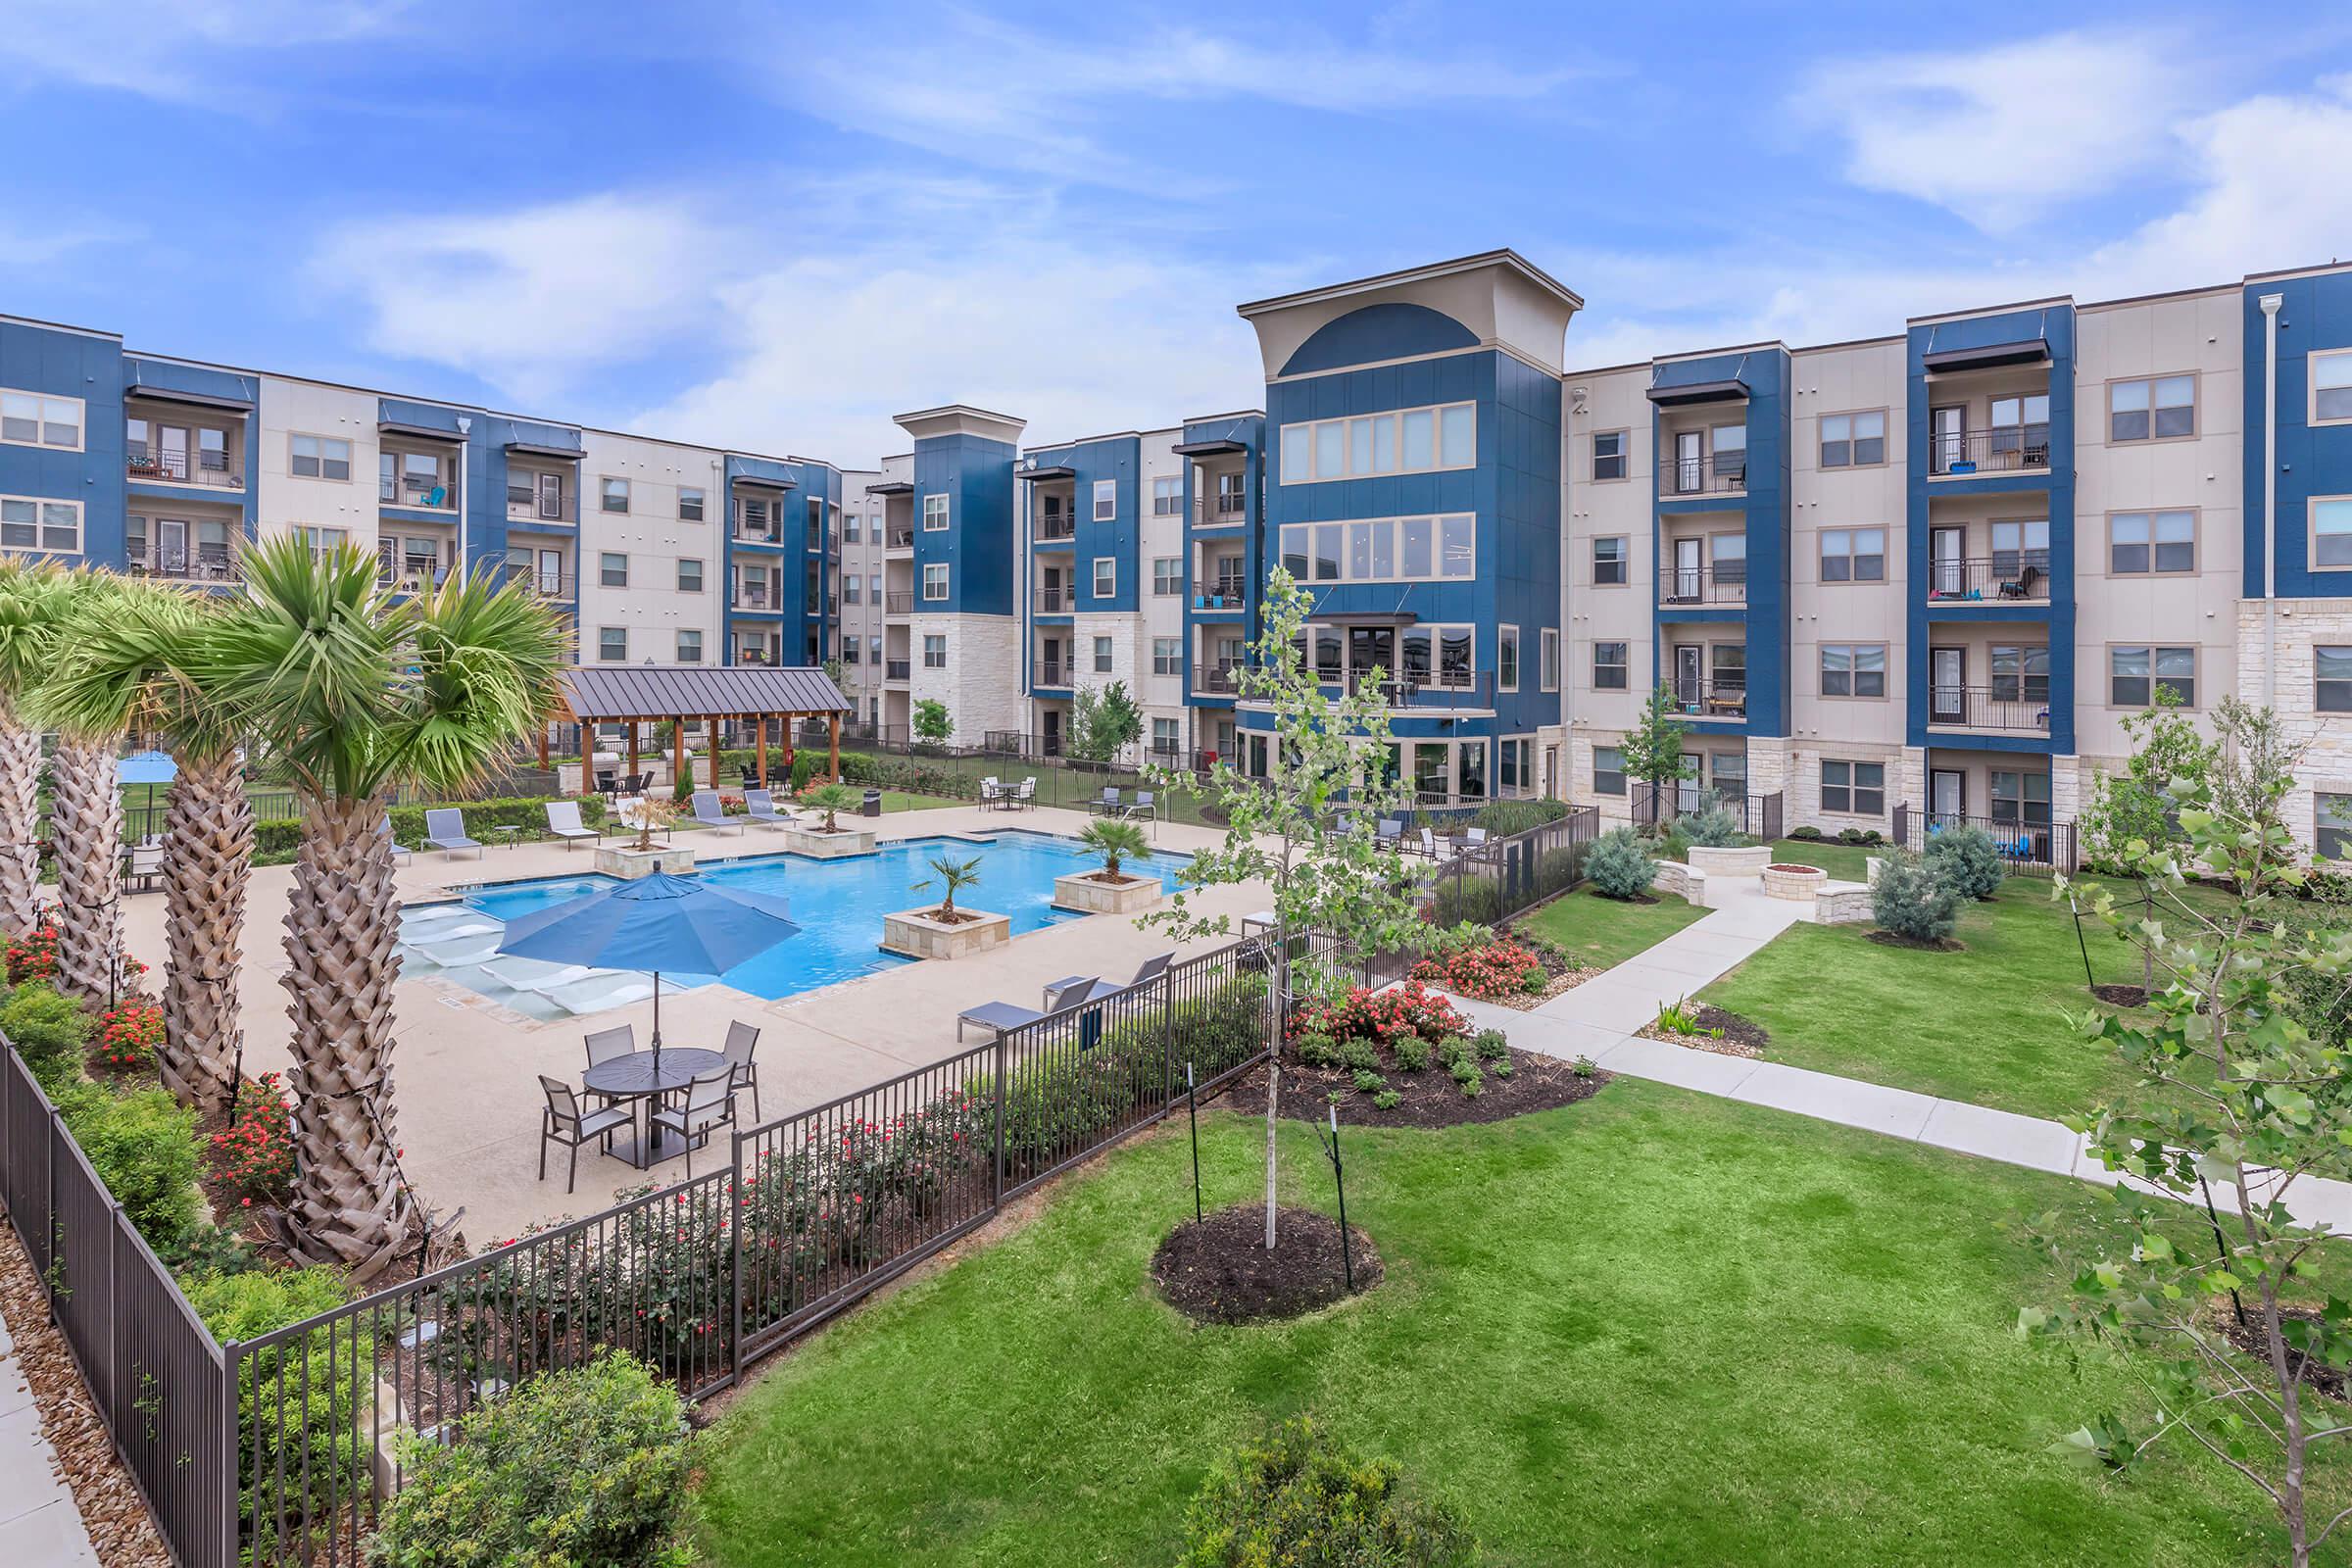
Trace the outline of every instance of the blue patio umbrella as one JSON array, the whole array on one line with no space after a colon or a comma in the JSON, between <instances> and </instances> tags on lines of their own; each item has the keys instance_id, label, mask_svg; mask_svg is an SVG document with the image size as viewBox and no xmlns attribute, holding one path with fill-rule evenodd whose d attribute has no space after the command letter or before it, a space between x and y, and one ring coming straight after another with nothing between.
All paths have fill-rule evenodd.
<instances>
[{"instance_id":1,"label":"blue patio umbrella","mask_svg":"<svg viewBox=\"0 0 2352 1568\"><path fill-rule=\"evenodd\" d=\"M655 981L653 1046L657 1077L662 1041L659 1006L661 971L718 975L799 933L784 899L685 877L658 873L610 887L509 922L499 947L501 953L551 961L651 970Z\"/></svg>"},{"instance_id":2,"label":"blue patio umbrella","mask_svg":"<svg viewBox=\"0 0 2352 1568\"><path fill-rule=\"evenodd\" d=\"M153 790L156 785L168 785L175 779L177 770L175 760L167 753L151 750L134 754L122 760L118 766L118 780L121 785L142 784L147 787L146 803L151 808L153 802Z\"/></svg>"}]
</instances>

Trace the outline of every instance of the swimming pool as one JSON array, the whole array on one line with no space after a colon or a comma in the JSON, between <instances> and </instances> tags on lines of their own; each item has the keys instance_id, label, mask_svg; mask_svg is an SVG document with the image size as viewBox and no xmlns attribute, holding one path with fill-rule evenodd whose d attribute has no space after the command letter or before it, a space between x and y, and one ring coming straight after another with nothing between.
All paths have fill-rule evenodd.
<instances>
[{"instance_id":1,"label":"swimming pool","mask_svg":"<svg viewBox=\"0 0 2352 1568\"><path fill-rule=\"evenodd\" d=\"M1069 838L1012 829L987 845L940 837L886 842L867 856L822 861L781 854L714 863L699 870L708 880L784 898L801 928L797 935L720 976L662 973L662 986L686 988L717 980L763 999L780 999L914 961L884 953L878 947L884 913L936 903L937 889L917 894L913 885L931 879L928 861L941 855L981 858L980 881L960 898L973 907L1008 915L1014 936L1084 916L1051 908L1054 877L1096 867L1100 860ZM606 877L592 874L485 886L464 896L465 906L481 918L454 943L410 942L405 958L413 973L439 973L534 1017L560 1017L574 1009L557 999L581 994L569 986L552 994L513 988L489 969L515 970L491 953L506 921L611 885ZM1190 857L1156 854L1122 864L1131 874L1156 875L1165 886Z\"/></svg>"}]
</instances>

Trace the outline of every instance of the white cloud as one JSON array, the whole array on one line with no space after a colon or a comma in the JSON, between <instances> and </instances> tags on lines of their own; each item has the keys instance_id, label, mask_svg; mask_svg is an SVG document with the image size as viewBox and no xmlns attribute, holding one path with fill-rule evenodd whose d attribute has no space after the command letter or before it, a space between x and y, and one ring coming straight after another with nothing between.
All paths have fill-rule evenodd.
<instances>
[{"instance_id":1,"label":"white cloud","mask_svg":"<svg viewBox=\"0 0 2352 1568\"><path fill-rule=\"evenodd\" d=\"M411 0L9 0L0 33L0 59L15 62L24 77L119 90L162 100L239 111L252 107L253 83L241 80L233 63L240 54L344 43L380 32L408 8Z\"/></svg>"},{"instance_id":2,"label":"white cloud","mask_svg":"<svg viewBox=\"0 0 2352 1568\"><path fill-rule=\"evenodd\" d=\"M1944 207L1984 229L2017 228L2073 198L2114 187L2174 158L2174 124L2194 101L2190 51L2177 34L2139 30L2107 34L2072 31L1992 47L1846 59L1813 72L1793 103L1801 116L1834 128L1847 142L1845 176L1864 188L1906 195Z\"/></svg>"}]
</instances>

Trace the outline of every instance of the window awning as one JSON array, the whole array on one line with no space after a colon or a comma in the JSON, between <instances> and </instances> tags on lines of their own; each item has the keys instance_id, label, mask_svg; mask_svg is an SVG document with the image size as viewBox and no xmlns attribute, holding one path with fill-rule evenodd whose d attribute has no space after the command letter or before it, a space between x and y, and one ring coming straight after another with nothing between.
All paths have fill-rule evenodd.
<instances>
[{"instance_id":1,"label":"window awning","mask_svg":"<svg viewBox=\"0 0 2352 1568\"><path fill-rule=\"evenodd\" d=\"M124 397L149 401L163 401L194 407L250 414L256 406L251 399L235 398L142 384L134 384L124 387Z\"/></svg>"},{"instance_id":2,"label":"window awning","mask_svg":"<svg viewBox=\"0 0 2352 1568\"><path fill-rule=\"evenodd\" d=\"M1927 353L1922 356L1923 368L1930 374L2045 363L2051 358L2046 340L2036 338Z\"/></svg>"},{"instance_id":3,"label":"window awning","mask_svg":"<svg viewBox=\"0 0 2352 1568\"><path fill-rule=\"evenodd\" d=\"M914 487L910 482L899 481L892 481L867 485L864 492L870 496L894 497L912 494Z\"/></svg>"},{"instance_id":4,"label":"window awning","mask_svg":"<svg viewBox=\"0 0 2352 1568\"><path fill-rule=\"evenodd\" d=\"M1344 628L1368 627L1397 627L1417 623L1418 613L1409 610L1381 612L1314 612L1311 618L1314 624Z\"/></svg>"},{"instance_id":5,"label":"window awning","mask_svg":"<svg viewBox=\"0 0 2352 1568\"><path fill-rule=\"evenodd\" d=\"M1245 454L1249 449L1246 443L1230 439L1176 444L1171 450L1177 455L1192 458Z\"/></svg>"},{"instance_id":6,"label":"window awning","mask_svg":"<svg viewBox=\"0 0 2352 1568\"><path fill-rule=\"evenodd\" d=\"M1074 479L1075 469L1068 466L1044 466L1014 469L1015 477L1027 481L1056 481Z\"/></svg>"},{"instance_id":7,"label":"window awning","mask_svg":"<svg viewBox=\"0 0 2352 1568\"><path fill-rule=\"evenodd\" d=\"M517 441L507 443L505 450L511 455L561 461L580 461L584 459L584 451L577 449L570 449L526 442Z\"/></svg>"},{"instance_id":8,"label":"window awning","mask_svg":"<svg viewBox=\"0 0 2352 1568\"><path fill-rule=\"evenodd\" d=\"M750 487L764 488L780 492L798 488L796 480L769 477L746 473L738 473L732 477L732 482L737 488Z\"/></svg>"},{"instance_id":9,"label":"window awning","mask_svg":"<svg viewBox=\"0 0 2352 1568\"><path fill-rule=\"evenodd\" d=\"M378 423L379 434L415 439L428 440L452 444L466 444L466 435L459 431L397 421L384 420Z\"/></svg>"},{"instance_id":10,"label":"window awning","mask_svg":"<svg viewBox=\"0 0 2352 1568\"><path fill-rule=\"evenodd\" d=\"M1745 383L1736 378L1667 386L1652 385L1645 395L1654 404L1661 407L1685 406L1745 399L1750 393Z\"/></svg>"}]
</instances>

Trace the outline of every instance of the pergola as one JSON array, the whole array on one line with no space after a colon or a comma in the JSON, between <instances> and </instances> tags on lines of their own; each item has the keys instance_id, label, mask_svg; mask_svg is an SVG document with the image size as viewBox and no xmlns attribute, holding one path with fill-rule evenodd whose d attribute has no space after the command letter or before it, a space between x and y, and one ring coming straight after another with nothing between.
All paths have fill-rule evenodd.
<instances>
[{"instance_id":1,"label":"pergola","mask_svg":"<svg viewBox=\"0 0 2352 1568\"><path fill-rule=\"evenodd\" d=\"M825 671L811 667L656 665L582 666L564 672L561 710L582 727L584 783L593 747L587 742L595 724L625 724L629 772L639 770L639 724L668 722L673 726L673 778L688 778L683 728L690 718L707 721L712 787L717 787L718 724L724 718L756 725L759 772L761 781L767 780L767 726L770 719L783 719L786 767L790 766L790 719L821 716L829 722L829 773L835 783L840 777L840 722L854 708ZM548 737L542 726L539 743L540 766L548 766Z\"/></svg>"}]
</instances>

